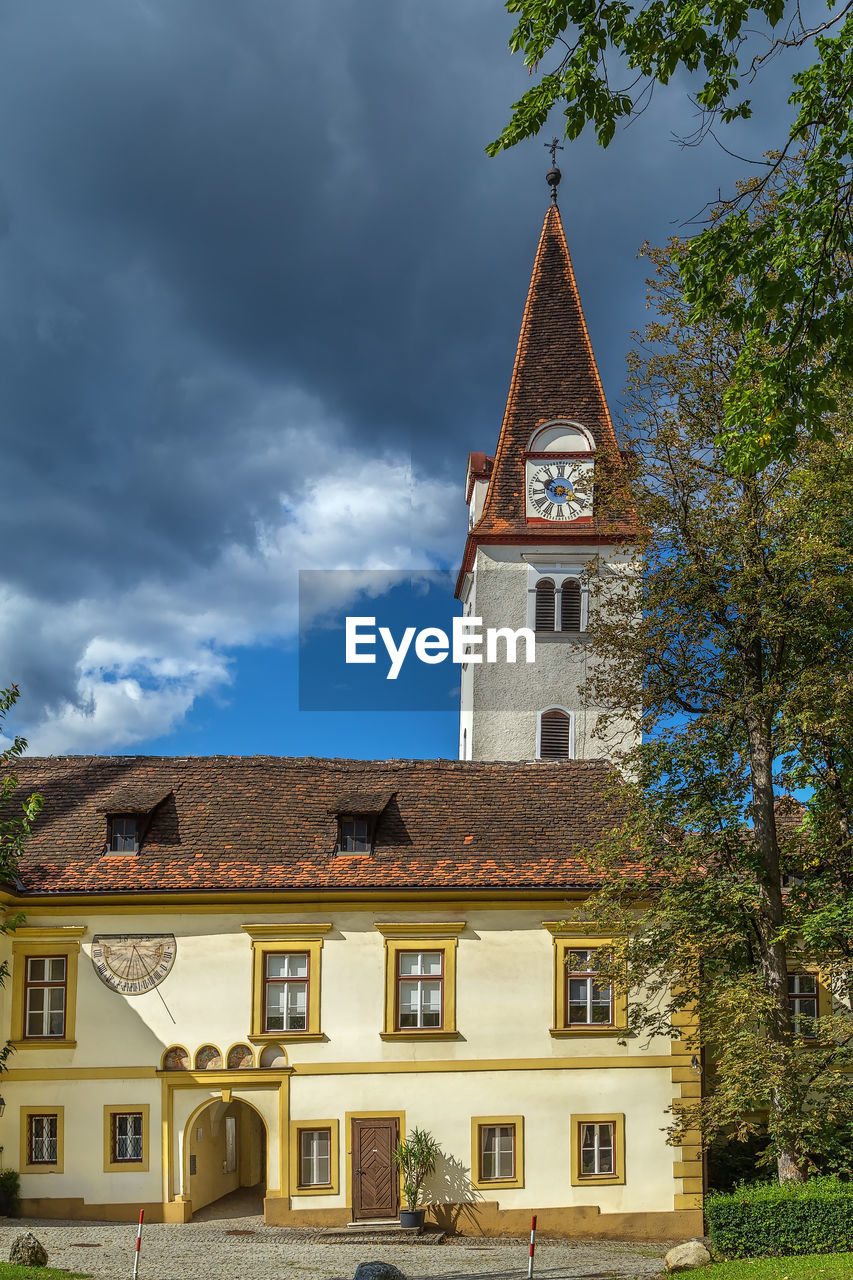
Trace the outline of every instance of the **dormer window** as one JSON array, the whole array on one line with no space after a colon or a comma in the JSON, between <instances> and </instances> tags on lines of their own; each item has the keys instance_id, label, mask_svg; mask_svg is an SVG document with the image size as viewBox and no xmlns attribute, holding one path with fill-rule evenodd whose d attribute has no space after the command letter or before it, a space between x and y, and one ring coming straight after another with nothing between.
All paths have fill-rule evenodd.
<instances>
[{"instance_id":1,"label":"dormer window","mask_svg":"<svg viewBox=\"0 0 853 1280\"><path fill-rule=\"evenodd\" d=\"M338 831L337 852L345 853L372 852L374 822L371 816L357 815L340 815L338 822Z\"/></svg>"},{"instance_id":2,"label":"dormer window","mask_svg":"<svg viewBox=\"0 0 853 1280\"><path fill-rule=\"evenodd\" d=\"M138 815L113 815L109 816L108 839L108 851L112 853L137 853L139 848L139 824Z\"/></svg>"}]
</instances>

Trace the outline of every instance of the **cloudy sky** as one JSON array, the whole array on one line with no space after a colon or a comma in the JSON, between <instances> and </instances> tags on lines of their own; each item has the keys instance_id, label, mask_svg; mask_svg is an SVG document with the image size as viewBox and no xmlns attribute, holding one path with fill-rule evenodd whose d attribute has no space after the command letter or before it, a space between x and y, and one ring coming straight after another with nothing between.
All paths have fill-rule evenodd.
<instances>
[{"instance_id":1,"label":"cloudy sky","mask_svg":"<svg viewBox=\"0 0 853 1280\"><path fill-rule=\"evenodd\" d=\"M529 79L505 48L512 25L498 0L17 0L0 6L0 525L0 683L18 682L22 697L15 723L36 753L271 753L372 756L455 755L455 712L299 712L296 707L297 570L453 567L461 554L466 524L462 489L468 449L494 450L533 256L548 196L541 138L492 161L483 152ZM740 169L720 150L681 151L670 136L691 126L686 84L657 95L646 115L604 153L584 138L562 153L561 208L602 373L617 419L630 331L646 320L639 244L664 240ZM754 155L775 141L781 93L739 140Z\"/></svg>"}]
</instances>

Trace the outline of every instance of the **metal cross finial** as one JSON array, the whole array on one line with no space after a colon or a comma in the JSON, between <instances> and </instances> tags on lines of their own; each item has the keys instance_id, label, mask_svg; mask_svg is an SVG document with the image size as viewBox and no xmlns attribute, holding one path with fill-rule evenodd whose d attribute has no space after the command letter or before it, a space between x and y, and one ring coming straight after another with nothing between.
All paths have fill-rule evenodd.
<instances>
[{"instance_id":1,"label":"metal cross finial","mask_svg":"<svg viewBox=\"0 0 853 1280\"><path fill-rule=\"evenodd\" d=\"M564 149L555 136L550 144L546 143L544 144L551 154L552 167L548 172L546 176L546 180L551 188L551 197L552 201L556 206L557 200L557 187L561 179L561 173L556 163L556 151Z\"/></svg>"}]
</instances>

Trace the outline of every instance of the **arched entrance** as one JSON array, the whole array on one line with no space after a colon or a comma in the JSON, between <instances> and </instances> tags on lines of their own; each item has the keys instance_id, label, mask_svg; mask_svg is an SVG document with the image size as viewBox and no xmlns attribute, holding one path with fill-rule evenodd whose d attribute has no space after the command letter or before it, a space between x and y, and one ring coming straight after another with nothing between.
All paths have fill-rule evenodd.
<instances>
[{"instance_id":1,"label":"arched entrance","mask_svg":"<svg viewBox=\"0 0 853 1280\"><path fill-rule=\"evenodd\" d=\"M236 1098L227 1102L217 1099L202 1105L190 1118L185 1131L185 1169L194 1218L242 1217L263 1213L263 1198L266 1190L267 1136L265 1124L259 1113L250 1105Z\"/></svg>"}]
</instances>

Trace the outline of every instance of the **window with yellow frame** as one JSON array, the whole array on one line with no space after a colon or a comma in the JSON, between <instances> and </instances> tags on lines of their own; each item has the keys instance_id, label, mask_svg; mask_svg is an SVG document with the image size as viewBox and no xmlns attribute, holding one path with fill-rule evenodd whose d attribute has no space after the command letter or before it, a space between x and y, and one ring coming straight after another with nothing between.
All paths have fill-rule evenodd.
<instances>
[{"instance_id":1,"label":"window with yellow frame","mask_svg":"<svg viewBox=\"0 0 853 1280\"><path fill-rule=\"evenodd\" d=\"M150 1104L114 1104L103 1106L104 1172L148 1172L150 1153L149 1135Z\"/></svg>"},{"instance_id":2,"label":"window with yellow frame","mask_svg":"<svg viewBox=\"0 0 853 1280\"><path fill-rule=\"evenodd\" d=\"M456 956L458 937L466 925L466 921L447 923L378 923L374 926L383 935L385 942L385 992L383 1029L380 1033L382 1039L449 1039L459 1037L456 1022Z\"/></svg>"},{"instance_id":3,"label":"window with yellow frame","mask_svg":"<svg viewBox=\"0 0 853 1280\"><path fill-rule=\"evenodd\" d=\"M324 936L332 927L330 923L309 924L243 925L252 942L252 999L250 1040L254 1043L279 1042L290 1040L319 1040L323 1038L321 1027L321 958Z\"/></svg>"},{"instance_id":4,"label":"window with yellow frame","mask_svg":"<svg viewBox=\"0 0 853 1280\"><path fill-rule=\"evenodd\" d=\"M520 1188L524 1186L524 1131L523 1116L487 1116L473 1117L471 1123L471 1181L473 1188L481 1190L508 1188Z\"/></svg>"},{"instance_id":5,"label":"window with yellow frame","mask_svg":"<svg viewBox=\"0 0 853 1280\"><path fill-rule=\"evenodd\" d=\"M571 1185L576 1186L620 1185L625 1183L625 1115L620 1113L571 1115Z\"/></svg>"},{"instance_id":6,"label":"window with yellow frame","mask_svg":"<svg viewBox=\"0 0 853 1280\"><path fill-rule=\"evenodd\" d=\"M609 956L612 938L567 931L558 923L545 922L544 926L553 936L553 1009L552 1036L595 1036L624 1034L627 1026L627 1000L625 991L609 978L599 973L598 956Z\"/></svg>"},{"instance_id":7,"label":"window with yellow frame","mask_svg":"<svg viewBox=\"0 0 853 1280\"><path fill-rule=\"evenodd\" d=\"M64 1107L49 1105L42 1106L20 1107L20 1155L19 1172L24 1173L62 1173L64 1169Z\"/></svg>"},{"instance_id":8,"label":"window with yellow frame","mask_svg":"<svg viewBox=\"0 0 853 1280\"><path fill-rule=\"evenodd\" d=\"M11 1020L10 1041L15 1050L62 1048L75 1047L76 995L80 939L86 932L85 926L34 927L20 925L12 934Z\"/></svg>"},{"instance_id":9,"label":"window with yellow frame","mask_svg":"<svg viewBox=\"0 0 853 1280\"><path fill-rule=\"evenodd\" d=\"M290 1187L292 1195L330 1195L339 1193L340 1180L339 1161L339 1123L337 1119L291 1121L290 1127Z\"/></svg>"}]
</instances>

